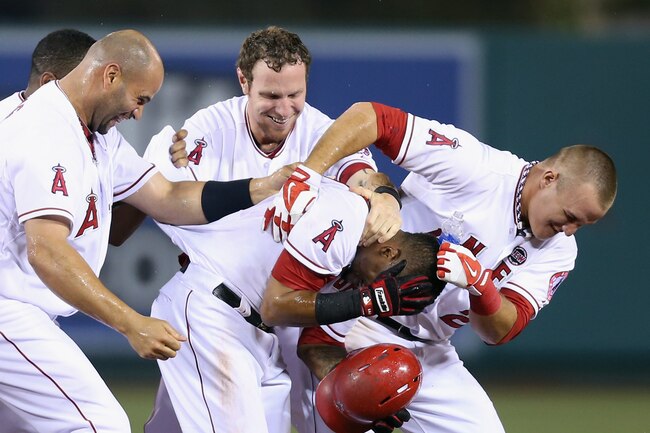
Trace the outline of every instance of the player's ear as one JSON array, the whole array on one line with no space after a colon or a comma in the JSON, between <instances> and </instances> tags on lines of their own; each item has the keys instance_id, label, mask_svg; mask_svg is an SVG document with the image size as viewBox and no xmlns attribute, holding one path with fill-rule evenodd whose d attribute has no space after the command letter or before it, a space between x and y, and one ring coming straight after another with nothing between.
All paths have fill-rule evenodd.
<instances>
[{"instance_id":1,"label":"player's ear","mask_svg":"<svg viewBox=\"0 0 650 433\"><path fill-rule=\"evenodd\" d=\"M117 84L120 80L122 74L120 65L115 63L111 63L105 67L104 72L103 80L105 86L109 86Z\"/></svg>"},{"instance_id":2,"label":"player's ear","mask_svg":"<svg viewBox=\"0 0 650 433\"><path fill-rule=\"evenodd\" d=\"M540 180L540 187L542 188L546 188L550 186L555 182L557 181L559 177L559 173L556 171L552 169L547 169L549 170L544 171Z\"/></svg>"},{"instance_id":3,"label":"player's ear","mask_svg":"<svg viewBox=\"0 0 650 433\"><path fill-rule=\"evenodd\" d=\"M39 82L39 86L42 86L48 82L56 80L58 78L51 72L48 71L41 74Z\"/></svg>"},{"instance_id":4,"label":"player's ear","mask_svg":"<svg viewBox=\"0 0 650 433\"><path fill-rule=\"evenodd\" d=\"M401 250L391 245L381 244L375 244L379 246L379 251L380 255L389 262L394 262L401 258Z\"/></svg>"},{"instance_id":5,"label":"player's ear","mask_svg":"<svg viewBox=\"0 0 650 433\"><path fill-rule=\"evenodd\" d=\"M237 74L238 80L242 90L243 95L248 95L249 91L249 83L248 81L239 67L237 69Z\"/></svg>"}]
</instances>

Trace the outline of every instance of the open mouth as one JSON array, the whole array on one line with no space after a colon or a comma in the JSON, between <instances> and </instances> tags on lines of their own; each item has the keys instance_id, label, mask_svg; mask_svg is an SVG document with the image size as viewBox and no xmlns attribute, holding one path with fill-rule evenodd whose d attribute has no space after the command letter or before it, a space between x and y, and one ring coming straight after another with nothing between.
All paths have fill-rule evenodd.
<instances>
[{"instance_id":1,"label":"open mouth","mask_svg":"<svg viewBox=\"0 0 650 433\"><path fill-rule=\"evenodd\" d=\"M268 117L276 124L280 125L284 125L288 123L290 118L291 117L283 118L271 116L269 115Z\"/></svg>"}]
</instances>

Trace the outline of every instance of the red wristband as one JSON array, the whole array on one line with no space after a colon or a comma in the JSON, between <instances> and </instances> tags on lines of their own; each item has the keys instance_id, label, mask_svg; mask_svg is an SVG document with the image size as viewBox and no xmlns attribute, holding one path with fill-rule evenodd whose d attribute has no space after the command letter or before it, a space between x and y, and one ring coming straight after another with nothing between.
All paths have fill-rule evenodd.
<instances>
[{"instance_id":1,"label":"red wristband","mask_svg":"<svg viewBox=\"0 0 650 433\"><path fill-rule=\"evenodd\" d=\"M470 307L471 311L477 314L485 316L489 316L495 313L499 310L502 301L501 296L491 279L488 279L488 281L478 289L483 295L479 296L470 294Z\"/></svg>"}]
</instances>

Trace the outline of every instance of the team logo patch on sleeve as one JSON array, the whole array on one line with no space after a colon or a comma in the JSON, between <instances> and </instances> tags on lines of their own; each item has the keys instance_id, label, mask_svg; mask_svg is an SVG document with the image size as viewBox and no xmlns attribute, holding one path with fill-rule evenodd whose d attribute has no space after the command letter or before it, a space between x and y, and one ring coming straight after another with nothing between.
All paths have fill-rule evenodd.
<instances>
[{"instance_id":1,"label":"team logo patch on sleeve","mask_svg":"<svg viewBox=\"0 0 650 433\"><path fill-rule=\"evenodd\" d=\"M569 272L564 271L556 273L550 278L549 283L549 287L548 291L547 298L550 301L562 282L564 282L568 276Z\"/></svg>"},{"instance_id":2,"label":"team logo patch on sleeve","mask_svg":"<svg viewBox=\"0 0 650 433\"><path fill-rule=\"evenodd\" d=\"M66 185L66 181L64 177L64 173L68 170L64 167L57 163L57 166L51 167L55 174L53 181L51 190L52 194L56 194L57 192L61 192L64 196L68 196L67 188Z\"/></svg>"},{"instance_id":3,"label":"team logo patch on sleeve","mask_svg":"<svg viewBox=\"0 0 650 433\"><path fill-rule=\"evenodd\" d=\"M330 227L311 240L315 243L322 243L323 246L322 249L326 253L335 237L336 233L343 230L342 221L333 220Z\"/></svg>"},{"instance_id":4,"label":"team logo patch on sleeve","mask_svg":"<svg viewBox=\"0 0 650 433\"><path fill-rule=\"evenodd\" d=\"M188 160L192 162L196 165L199 165L202 158L203 149L207 147L207 143L203 137L194 141L195 145L196 145L194 149L188 154Z\"/></svg>"},{"instance_id":5,"label":"team logo patch on sleeve","mask_svg":"<svg viewBox=\"0 0 650 433\"><path fill-rule=\"evenodd\" d=\"M450 146L453 150L459 146L458 139L454 138L450 139L443 135L438 133L430 128L429 133L431 136L430 140L425 143L428 145L441 145Z\"/></svg>"}]
</instances>

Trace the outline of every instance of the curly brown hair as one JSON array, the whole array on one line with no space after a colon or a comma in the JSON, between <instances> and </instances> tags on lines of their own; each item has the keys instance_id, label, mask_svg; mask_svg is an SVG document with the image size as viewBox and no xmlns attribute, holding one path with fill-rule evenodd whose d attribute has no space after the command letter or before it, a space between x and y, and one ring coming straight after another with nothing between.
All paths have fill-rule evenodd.
<instances>
[{"instance_id":1,"label":"curly brown hair","mask_svg":"<svg viewBox=\"0 0 650 433\"><path fill-rule=\"evenodd\" d=\"M305 65L307 75L311 61L311 56L307 48L303 43L298 35L276 26L270 26L270 27L253 32L246 38L242 45L236 65L241 71L244 76L249 82L253 80L252 70L257 61L262 60L267 64L267 66L278 73L285 64L295 65L301 63Z\"/></svg>"}]
</instances>

